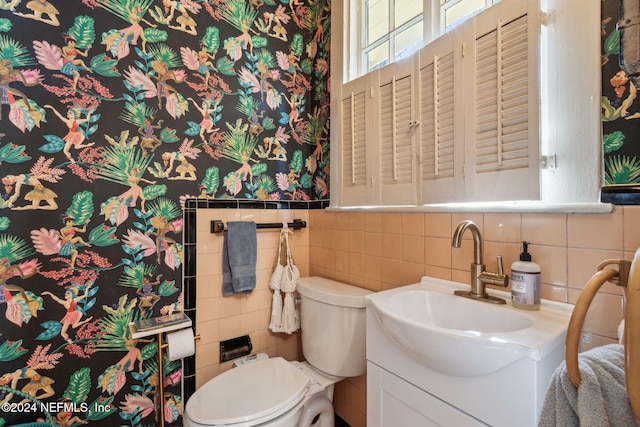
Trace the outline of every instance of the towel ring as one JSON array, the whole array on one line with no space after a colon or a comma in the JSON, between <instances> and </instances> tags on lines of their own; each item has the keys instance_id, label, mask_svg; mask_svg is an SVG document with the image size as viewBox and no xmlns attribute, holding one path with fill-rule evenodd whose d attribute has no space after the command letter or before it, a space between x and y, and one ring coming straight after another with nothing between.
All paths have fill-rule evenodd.
<instances>
[{"instance_id":1,"label":"towel ring","mask_svg":"<svg viewBox=\"0 0 640 427\"><path fill-rule=\"evenodd\" d=\"M625 310L625 331L623 335L623 342L625 350L625 375L628 395L634 414L640 419L640 359L640 307L640 249L636 252L633 262L622 260L606 260L599 264L598 270L587 283L579 296L569 322L566 340L565 356L567 372L572 383L577 389L580 384L581 378L578 362L578 351L581 332L588 309L595 295L603 284L609 281L623 287L627 287L627 302ZM606 267L610 265L618 265L618 270Z\"/></svg>"}]
</instances>

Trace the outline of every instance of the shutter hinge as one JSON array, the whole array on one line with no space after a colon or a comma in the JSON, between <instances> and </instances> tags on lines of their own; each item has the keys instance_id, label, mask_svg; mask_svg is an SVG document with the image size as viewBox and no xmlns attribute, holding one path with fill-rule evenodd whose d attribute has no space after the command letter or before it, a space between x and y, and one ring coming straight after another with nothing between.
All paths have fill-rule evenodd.
<instances>
[{"instance_id":1,"label":"shutter hinge","mask_svg":"<svg viewBox=\"0 0 640 427\"><path fill-rule=\"evenodd\" d=\"M466 42L463 42L461 46L461 53L463 58L465 57L466 53Z\"/></svg>"},{"instance_id":2,"label":"shutter hinge","mask_svg":"<svg viewBox=\"0 0 640 427\"><path fill-rule=\"evenodd\" d=\"M543 169L555 169L557 166L557 162L556 155L554 154L552 155L542 155L540 158L540 168Z\"/></svg>"},{"instance_id":3,"label":"shutter hinge","mask_svg":"<svg viewBox=\"0 0 640 427\"><path fill-rule=\"evenodd\" d=\"M540 10L539 15L540 24L544 26L548 26L554 21L555 13L553 12L549 13L547 12L541 11Z\"/></svg>"}]
</instances>

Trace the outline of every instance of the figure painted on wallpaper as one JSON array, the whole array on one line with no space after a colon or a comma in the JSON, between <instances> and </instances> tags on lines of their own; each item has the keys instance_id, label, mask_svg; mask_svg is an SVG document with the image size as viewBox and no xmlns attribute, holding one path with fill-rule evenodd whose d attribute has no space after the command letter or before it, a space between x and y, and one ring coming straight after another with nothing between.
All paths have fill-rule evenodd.
<instances>
[{"instance_id":1,"label":"figure painted on wallpaper","mask_svg":"<svg viewBox=\"0 0 640 427\"><path fill-rule=\"evenodd\" d=\"M23 132L39 127L44 116L44 110L39 107L22 92L11 85L19 81L25 87L32 87L38 85L43 77L38 70L23 70L15 68L30 65L34 63L27 49L16 41L0 34L0 121L3 117L2 106L9 105L9 120L19 129Z\"/></svg>"},{"instance_id":2,"label":"figure painted on wallpaper","mask_svg":"<svg viewBox=\"0 0 640 427\"><path fill-rule=\"evenodd\" d=\"M71 163L76 163L70 151L72 147L76 150L93 146L95 142L85 143L85 135L79 128L80 123L88 123L91 118L91 112L88 113L85 118L81 118L81 113L79 109L75 108L69 108L65 117L52 106L47 104L43 107L51 109L56 116L68 127L68 133L62 138L65 144L62 150Z\"/></svg>"},{"instance_id":3,"label":"figure painted on wallpaper","mask_svg":"<svg viewBox=\"0 0 640 427\"><path fill-rule=\"evenodd\" d=\"M112 197L101 205L105 220L109 220L112 224L119 225L128 217L128 208L137 206L137 200L141 199L141 209L144 213L146 199L142 187L138 184L142 182L150 184L154 184L157 182L148 180L142 177L144 171L138 168L133 168L126 174L126 183L130 188L118 196Z\"/></svg>"},{"instance_id":4,"label":"figure painted on wallpaper","mask_svg":"<svg viewBox=\"0 0 640 427\"><path fill-rule=\"evenodd\" d=\"M268 35L275 38L286 42L288 41L287 30L283 24L289 24L291 17L287 14L283 5L279 5L274 13L264 12L263 15L264 21L261 17L258 21L257 28Z\"/></svg>"},{"instance_id":5,"label":"figure painted on wallpaper","mask_svg":"<svg viewBox=\"0 0 640 427\"><path fill-rule=\"evenodd\" d=\"M57 178L51 179L50 175L42 174L37 175L27 174L22 174L18 175L8 175L1 179L6 189L13 188L13 194L11 194L7 201L12 210L33 210L37 209L46 210L54 210L58 209L58 205L55 199L59 196L50 189L45 187L41 180L53 182L57 182ZM13 205L20 196L22 188L25 184L34 188L24 195L24 200L32 202L30 205L18 206ZM42 202L46 202L46 205L41 205Z\"/></svg>"},{"instance_id":6,"label":"figure painted on wallpaper","mask_svg":"<svg viewBox=\"0 0 640 427\"><path fill-rule=\"evenodd\" d=\"M112 29L102 35L102 43L106 45L106 49L111 55L119 60L129 55L130 51L130 44L136 46L140 38L142 52L146 53L147 39L143 28L140 23L142 22L156 29L156 25L148 21L143 17L146 13L153 1L154 0L128 0L124 2L116 0L96 0L105 9L131 24L130 26L118 30Z\"/></svg>"},{"instance_id":7,"label":"figure painted on wallpaper","mask_svg":"<svg viewBox=\"0 0 640 427\"><path fill-rule=\"evenodd\" d=\"M218 102L213 103L207 99L203 99L200 107L193 98L187 98L192 102L194 106L202 115L202 119L199 125L199 135L205 145L207 141L205 134L210 134L220 129L214 128L214 124L211 115L215 113L218 107Z\"/></svg>"},{"instance_id":8,"label":"figure painted on wallpaper","mask_svg":"<svg viewBox=\"0 0 640 427\"><path fill-rule=\"evenodd\" d=\"M85 233L87 224L86 223L80 228L75 226L75 219L69 215L63 215L62 219L64 226L59 230L60 242L60 249L58 253L63 256L67 256L71 255L70 268L73 269L75 265L75 261L78 254L77 246L81 245L89 248L91 245L83 240L82 237L75 235L80 232Z\"/></svg>"},{"instance_id":9,"label":"figure painted on wallpaper","mask_svg":"<svg viewBox=\"0 0 640 427\"><path fill-rule=\"evenodd\" d=\"M180 51L182 62L189 69L195 71L202 75L205 88L208 88L211 71L215 71L216 69L212 61L214 60L220 44L218 28L210 26L206 29L205 34L200 41L200 50L196 51L186 46L181 46Z\"/></svg>"},{"instance_id":10,"label":"figure painted on wallpaper","mask_svg":"<svg viewBox=\"0 0 640 427\"><path fill-rule=\"evenodd\" d=\"M170 232L179 233L182 229L182 219L171 221L164 215L152 217L151 223L155 230L151 232L151 235L155 235L155 243L156 247L157 263L160 264L161 260L161 252L164 251L167 257L171 251L172 258L181 257L182 250L176 240L166 235Z\"/></svg>"},{"instance_id":11,"label":"figure painted on wallpaper","mask_svg":"<svg viewBox=\"0 0 640 427\"><path fill-rule=\"evenodd\" d=\"M197 180L195 173L196 167L187 160L189 159L196 160L201 152L201 149L193 147L193 140L189 139L185 139L181 145L179 151L162 153L162 157L164 169L164 176L170 180L186 180L193 181ZM171 172L174 170L174 166L177 176L170 176ZM176 162L180 163L176 167Z\"/></svg>"},{"instance_id":12,"label":"figure painted on wallpaper","mask_svg":"<svg viewBox=\"0 0 640 427\"><path fill-rule=\"evenodd\" d=\"M57 8L47 0L31 0L26 4L26 8L32 11L30 14L14 12L15 15L25 18L33 19L54 26L59 26L60 23L57 17L59 13Z\"/></svg>"},{"instance_id":13,"label":"figure painted on wallpaper","mask_svg":"<svg viewBox=\"0 0 640 427\"><path fill-rule=\"evenodd\" d=\"M221 155L227 159L235 161L241 165L237 170L229 173L225 178L225 186L232 195L237 195L242 188L242 183L249 179L250 184L253 185L254 172L249 162L260 163L251 157L257 145L258 140L251 137L248 133L248 124L242 124L241 120L237 120L234 127L228 123L226 124L230 131L225 134L224 141L224 145L221 150Z\"/></svg>"},{"instance_id":14,"label":"figure painted on wallpaper","mask_svg":"<svg viewBox=\"0 0 640 427\"><path fill-rule=\"evenodd\" d=\"M8 385L13 391L18 391L18 385L21 380L28 380L29 382L20 389L21 392L38 400L42 400L54 395L55 391L52 385L54 381L52 378L39 374L35 368L26 367L10 373L6 373L0 377L0 385ZM12 391L7 394L1 403L9 403L13 398L16 393ZM32 402L29 398L24 398L20 403Z\"/></svg>"},{"instance_id":15,"label":"figure painted on wallpaper","mask_svg":"<svg viewBox=\"0 0 640 427\"><path fill-rule=\"evenodd\" d=\"M144 125L138 128L138 132L141 136L140 147L144 155L148 155L148 150L153 153L161 144L162 146L162 142L155 134L156 130L162 129L162 124L165 120L158 120L154 126L153 122L154 118L153 116L145 116L144 119Z\"/></svg>"},{"instance_id":16,"label":"figure painted on wallpaper","mask_svg":"<svg viewBox=\"0 0 640 427\"><path fill-rule=\"evenodd\" d=\"M601 99L602 116L602 120L606 122L615 120L619 118L637 118L635 117L630 117L628 110L633 104L637 96L637 89L633 83L630 83L628 77L624 71L620 70L609 80L614 89L616 96L613 101L603 95ZM627 91L628 87L628 95L626 95Z\"/></svg>"},{"instance_id":17,"label":"figure painted on wallpaper","mask_svg":"<svg viewBox=\"0 0 640 427\"><path fill-rule=\"evenodd\" d=\"M37 313L41 308L41 300L31 292L27 293L22 287L12 284L6 282L13 277L19 277L24 280L33 276L38 272L40 265L34 260L27 261L16 265L12 265L12 259L14 254L10 254L0 259L0 302L6 303L7 306L5 316L8 320L18 326L28 323L32 317L37 317ZM15 249L19 255L21 246L24 250L26 245L20 245L20 240L14 240L13 244L19 244ZM2 239L4 248L13 246L11 240Z\"/></svg>"},{"instance_id":18,"label":"figure painted on wallpaper","mask_svg":"<svg viewBox=\"0 0 640 427\"><path fill-rule=\"evenodd\" d=\"M259 12L251 7L251 5L243 0L227 0L226 7L222 8L222 16L225 21L241 32L241 35L229 38L225 41L224 46L228 56L235 62L242 58L243 51L249 49L249 52L252 56L254 47L252 37L249 31L256 33L251 28L259 13Z\"/></svg>"},{"instance_id":19,"label":"figure painted on wallpaper","mask_svg":"<svg viewBox=\"0 0 640 427\"><path fill-rule=\"evenodd\" d=\"M8 10L14 12L15 12L16 5L17 6L23 1L21 0L0 0L0 10Z\"/></svg>"},{"instance_id":20,"label":"figure painted on wallpaper","mask_svg":"<svg viewBox=\"0 0 640 427\"><path fill-rule=\"evenodd\" d=\"M65 39L67 44L60 49L62 56L63 66L62 64L61 72L66 75L71 75L73 78L72 88L75 90L78 81L80 77L79 69L81 68L88 72L92 73L93 72L78 55L87 59L91 45L89 45L83 50L77 48L77 43L73 36L66 34Z\"/></svg>"},{"instance_id":21,"label":"figure painted on wallpaper","mask_svg":"<svg viewBox=\"0 0 640 427\"><path fill-rule=\"evenodd\" d=\"M161 298L154 292L154 286L158 286L161 282L160 279L162 274L156 276L156 280L152 282L149 275L144 276L140 285L136 293L139 297L138 307L142 316L145 317L148 313L152 312L154 307ZM157 259L160 264L160 249L158 249Z\"/></svg>"},{"instance_id":22,"label":"figure painted on wallpaper","mask_svg":"<svg viewBox=\"0 0 640 427\"><path fill-rule=\"evenodd\" d=\"M168 27L177 30L182 31L191 35L197 35L197 25L194 19L189 14L189 12L196 14L200 11L201 6L190 0L183 0L179 1L171 0L163 0L163 4L165 11L169 10L167 16L169 17L168 22ZM175 18L177 25L171 25L170 23L174 16L175 12L177 12L181 15Z\"/></svg>"},{"instance_id":23,"label":"figure painted on wallpaper","mask_svg":"<svg viewBox=\"0 0 640 427\"><path fill-rule=\"evenodd\" d=\"M184 80L184 72L181 70L174 70L170 69L168 63L164 61L152 61L152 67L155 73L150 76L156 80L156 88L158 103L158 108L162 109L162 98L166 98L166 107L167 111L178 117L182 114L175 114L179 111L181 113L187 110L187 105L176 105L181 103L181 96L175 88L168 83L170 81L174 81L181 84Z\"/></svg>"},{"instance_id":24,"label":"figure painted on wallpaper","mask_svg":"<svg viewBox=\"0 0 640 427\"><path fill-rule=\"evenodd\" d=\"M89 424L89 422L85 420L82 420L79 416L74 414L74 412L68 411L60 411L53 417L53 421L55 422L57 426L74 426L78 424Z\"/></svg>"},{"instance_id":25,"label":"figure painted on wallpaper","mask_svg":"<svg viewBox=\"0 0 640 427\"><path fill-rule=\"evenodd\" d=\"M71 340L68 334L69 327L76 329L82 325L92 320L94 316L91 316L83 320L84 312L77 307L78 302L86 298L89 294L89 290L93 283L94 282L90 282L85 286L83 291L77 286L67 288L64 295L64 299L60 298L48 291L43 292L42 295L48 295L56 302L61 305L66 309L66 314L60 321L62 327L60 334L69 344L73 344L73 340Z\"/></svg>"}]
</instances>

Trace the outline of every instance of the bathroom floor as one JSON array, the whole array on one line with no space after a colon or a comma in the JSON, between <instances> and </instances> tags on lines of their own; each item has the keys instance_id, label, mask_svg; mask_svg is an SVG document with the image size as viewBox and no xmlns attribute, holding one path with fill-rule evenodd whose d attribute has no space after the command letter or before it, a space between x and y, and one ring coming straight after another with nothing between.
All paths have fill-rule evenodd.
<instances>
[{"instance_id":1,"label":"bathroom floor","mask_svg":"<svg viewBox=\"0 0 640 427\"><path fill-rule=\"evenodd\" d=\"M334 427L350 427L341 417L336 414L335 417Z\"/></svg>"}]
</instances>

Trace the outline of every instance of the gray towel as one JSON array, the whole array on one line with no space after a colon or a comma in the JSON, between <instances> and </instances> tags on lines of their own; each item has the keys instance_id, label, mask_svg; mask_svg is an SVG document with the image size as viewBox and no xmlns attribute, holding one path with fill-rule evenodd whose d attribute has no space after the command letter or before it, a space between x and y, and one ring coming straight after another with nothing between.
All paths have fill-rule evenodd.
<instances>
[{"instance_id":1,"label":"gray towel","mask_svg":"<svg viewBox=\"0 0 640 427\"><path fill-rule=\"evenodd\" d=\"M595 348L579 354L578 359L581 376L581 383L577 390L570 381L564 361L555 371L544 401L538 425L539 427L572 426L595 427L604 426L623 427L640 426L640 422L633 414L626 389L624 365L624 347L618 344L613 344Z\"/></svg>"},{"instance_id":2,"label":"gray towel","mask_svg":"<svg viewBox=\"0 0 640 427\"><path fill-rule=\"evenodd\" d=\"M222 296L229 296L235 293L250 293L254 290L256 283L257 237L256 236L256 226L255 222L227 222L227 229L224 233L223 252L222 256L223 264L223 275Z\"/></svg>"}]
</instances>

